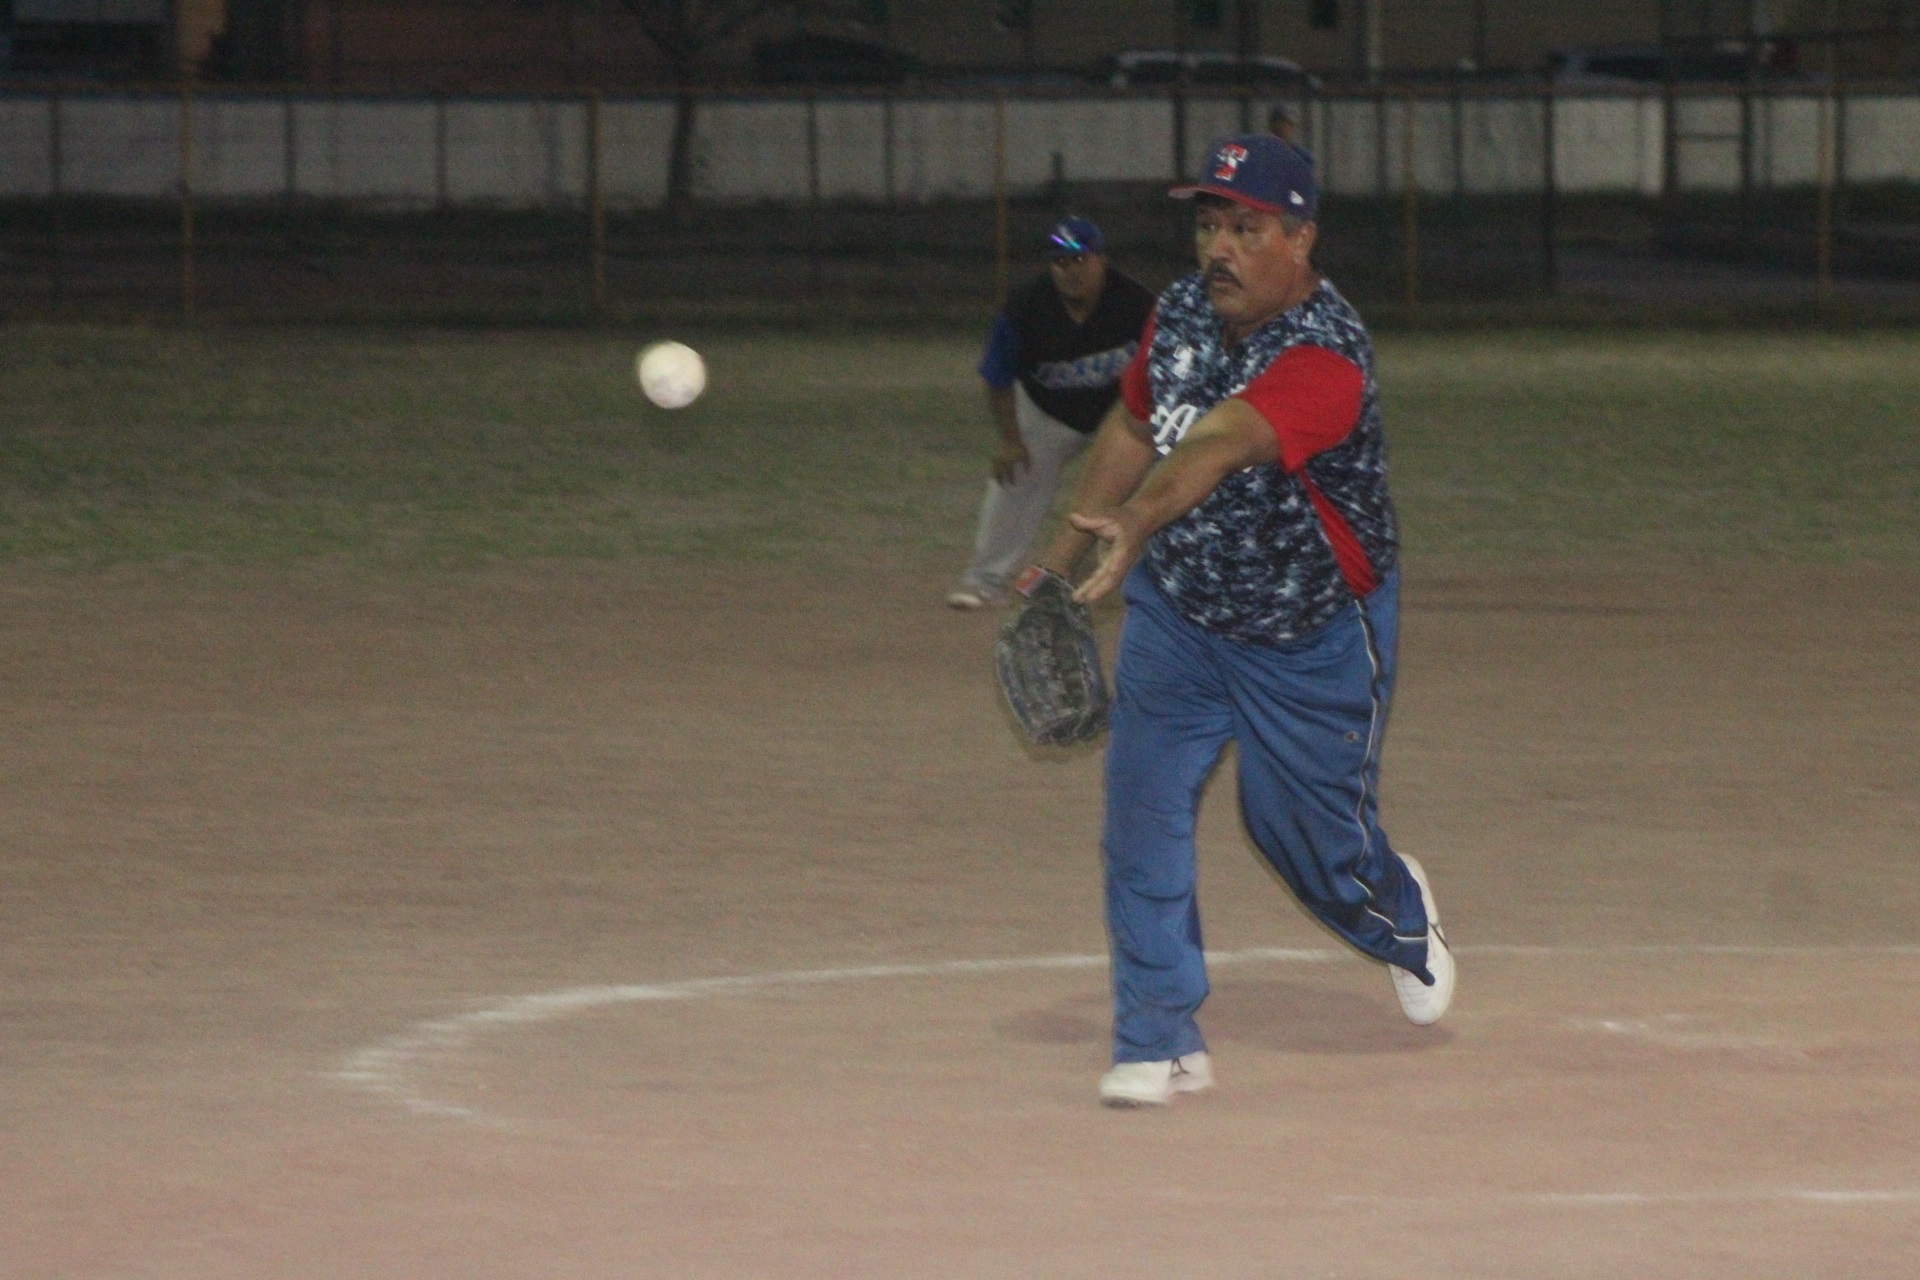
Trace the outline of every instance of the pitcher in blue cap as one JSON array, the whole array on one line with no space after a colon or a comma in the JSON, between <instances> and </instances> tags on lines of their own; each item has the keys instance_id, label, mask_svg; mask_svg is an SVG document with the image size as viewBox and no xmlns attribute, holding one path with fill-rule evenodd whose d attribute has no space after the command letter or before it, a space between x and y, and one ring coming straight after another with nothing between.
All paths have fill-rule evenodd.
<instances>
[{"instance_id":1,"label":"pitcher in blue cap","mask_svg":"<svg viewBox=\"0 0 1920 1280\"><path fill-rule=\"evenodd\" d=\"M1154 299L1149 291L1110 264L1102 228L1086 217L1068 216L1050 227L1044 242L1047 270L1012 295L997 313L979 369L997 436L986 492L979 511L972 560L945 600L954 608L973 609L1010 601L1009 580L1022 564L1054 502L1063 468L1082 452L1117 397L1120 374L1132 358Z\"/></svg>"},{"instance_id":2,"label":"pitcher in blue cap","mask_svg":"<svg viewBox=\"0 0 1920 1280\"><path fill-rule=\"evenodd\" d=\"M1450 1002L1456 969L1423 867L1392 847L1378 816L1380 754L1396 667L1398 536L1370 338L1357 312L1313 264L1318 194L1311 156L1265 132L1228 137L1211 148L1199 180L1169 193L1193 201L1197 269L1165 290L1094 443L1069 521L1025 579L1051 573L1071 581L1090 549L1102 552L1075 595L1088 602L1119 588L1128 606L1116 662L1102 847L1114 1000L1113 1066L1100 1080L1100 1099L1114 1107L1159 1104L1213 1085L1213 1066L1196 1015L1209 990L1195 888L1194 822L1205 782L1229 742L1236 746L1243 821L1254 844L1298 898L1328 929L1385 966L1404 1016L1420 1026L1437 1021Z\"/></svg>"}]
</instances>

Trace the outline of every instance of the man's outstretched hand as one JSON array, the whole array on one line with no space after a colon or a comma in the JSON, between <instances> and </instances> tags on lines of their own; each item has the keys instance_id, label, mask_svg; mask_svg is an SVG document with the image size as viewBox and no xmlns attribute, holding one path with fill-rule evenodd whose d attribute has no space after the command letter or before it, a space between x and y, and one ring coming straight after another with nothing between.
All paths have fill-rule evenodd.
<instances>
[{"instance_id":1,"label":"man's outstretched hand","mask_svg":"<svg viewBox=\"0 0 1920 1280\"><path fill-rule=\"evenodd\" d=\"M1071 513L1068 518L1073 527L1094 536L1104 544L1095 569L1077 589L1073 597L1076 602L1089 604L1101 598L1118 586L1143 552L1149 531L1140 517L1122 506L1097 514Z\"/></svg>"}]
</instances>

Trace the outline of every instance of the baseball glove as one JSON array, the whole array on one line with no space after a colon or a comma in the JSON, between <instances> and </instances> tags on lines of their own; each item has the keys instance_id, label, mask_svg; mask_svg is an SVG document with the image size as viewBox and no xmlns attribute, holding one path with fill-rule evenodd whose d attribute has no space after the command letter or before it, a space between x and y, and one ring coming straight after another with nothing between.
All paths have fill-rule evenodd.
<instances>
[{"instance_id":1,"label":"baseball glove","mask_svg":"<svg viewBox=\"0 0 1920 1280\"><path fill-rule=\"evenodd\" d=\"M1033 567L1015 584L1027 603L1001 627L994 649L996 674L1010 708L1029 738L1038 745L1066 746L1091 740L1107 726L1109 701L1088 608L1072 600L1072 585L1052 572Z\"/></svg>"}]
</instances>

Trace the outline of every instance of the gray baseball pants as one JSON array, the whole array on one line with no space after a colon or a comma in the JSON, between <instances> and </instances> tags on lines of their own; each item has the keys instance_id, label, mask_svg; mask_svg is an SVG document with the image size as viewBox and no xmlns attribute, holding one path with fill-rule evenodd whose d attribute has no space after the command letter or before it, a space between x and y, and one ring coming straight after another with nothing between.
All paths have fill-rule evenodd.
<instances>
[{"instance_id":1,"label":"gray baseball pants","mask_svg":"<svg viewBox=\"0 0 1920 1280\"><path fill-rule=\"evenodd\" d=\"M989 478L980 509L973 556L963 580L997 590L1003 589L1020 568L1054 502L1064 467L1091 443L1092 434L1078 432L1038 408L1019 384L1015 386L1016 423L1030 460L1009 485Z\"/></svg>"}]
</instances>

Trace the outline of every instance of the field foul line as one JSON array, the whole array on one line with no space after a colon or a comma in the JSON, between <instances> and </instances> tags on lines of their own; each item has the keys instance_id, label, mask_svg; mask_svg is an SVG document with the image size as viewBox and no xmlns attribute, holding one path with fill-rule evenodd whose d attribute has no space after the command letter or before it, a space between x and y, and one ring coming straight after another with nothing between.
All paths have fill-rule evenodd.
<instances>
[{"instance_id":1,"label":"field foul line","mask_svg":"<svg viewBox=\"0 0 1920 1280\"><path fill-rule=\"evenodd\" d=\"M504 1123L466 1105L430 1097L407 1080L409 1066L421 1058L460 1051L486 1032L547 1022L566 1016L613 1005L703 999L711 996L773 988L883 979L984 976L1027 971L1104 969L1109 962L1105 953L936 962L768 972L650 984L577 987L513 997L471 1012L428 1020L351 1054L332 1078L389 1100L415 1114L460 1120L500 1128ZM1810 954L1920 955L1920 945L1786 947L1736 944L1660 944L1563 947L1496 944L1456 948L1459 954L1494 956L1639 955L1779 955ZM1209 967L1251 963L1332 963L1358 960L1356 952L1331 948L1257 948L1206 953ZM1545 1204L1551 1198L1530 1197Z\"/></svg>"},{"instance_id":2,"label":"field foul line","mask_svg":"<svg viewBox=\"0 0 1920 1280\"><path fill-rule=\"evenodd\" d=\"M1794 1203L1829 1206L1859 1206L1920 1204L1920 1188L1858 1189L1828 1189L1784 1187L1692 1192L1621 1192L1464 1195L1458 1198L1344 1195L1329 1197L1329 1203L1410 1208L1426 1205L1451 1208L1463 1202L1586 1209L1678 1207L1717 1204Z\"/></svg>"}]
</instances>

